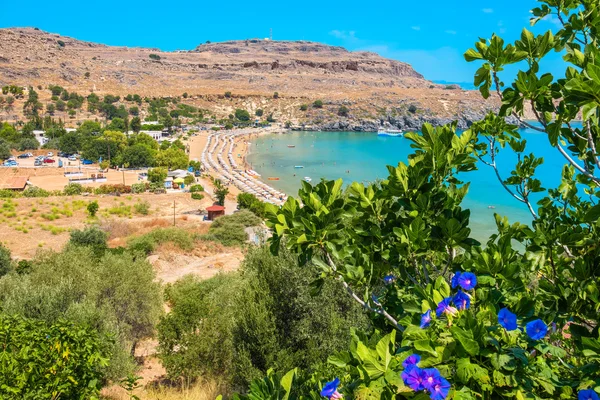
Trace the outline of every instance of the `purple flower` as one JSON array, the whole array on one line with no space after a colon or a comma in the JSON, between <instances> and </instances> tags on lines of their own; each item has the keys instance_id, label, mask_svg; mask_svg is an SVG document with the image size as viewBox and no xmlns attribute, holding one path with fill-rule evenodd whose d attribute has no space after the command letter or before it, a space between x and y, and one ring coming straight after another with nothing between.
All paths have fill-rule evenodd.
<instances>
[{"instance_id":1,"label":"purple flower","mask_svg":"<svg viewBox=\"0 0 600 400\"><path fill-rule=\"evenodd\" d=\"M600 400L600 398L596 392L594 390L590 389L585 389L587 390L582 390L578 392L578 400Z\"/></svg>"},{"instance_id":2,"label":"purple flower","mask_svg":"<svg viewBox=\"0 0 600 400\"><path fill-rule=\"evenodd\" d=\"M459 279L461 275L462 274L458 271L457 270L451 280L451 285L452 289L455 289L459 284Z\"/></svg>"},{"instance_id":3,"label":"purple flower","mask_svg":"<svg viewBox=\"0 0 600 400\"><path fill-rule=\"evenodd\" d=\"M337 389L339 385L340 381L339 378L335 378L333 381L326 383L320 393L320 395L324 397L331 398L337 394Z\"/></svg>"},{"instance_id":4,"label":"purple flower","mask_svg":"<svg viewBox=\"0 0 600 400\"><path fill-rule=\"evenodd\" d=\"M427 310L424 314L421 315L421 319L420 328L423 329L429 327L431 323L432 318L431 317L431 310Z\"/></svg>"},{"instance_id":5,"label":"purple flower","mask_svg":"<svg viewBox=\"0 0 600 400\"><path fill-rule=\"evenodd\" d=\"M449 382L443 377L439 376L434 384L430 390L430 396L431 400L445 400L449 393L451 386Z\"/></svg>"},{"instance_id":6,"label":"purple flower","mask_svg":"<svg viewBox=\"0 0 600 400\"><path fill-rule=\"evenodd\" d=\"M547 326L541 319L537 319L528 323L526 326L526 332L529 337L534 340L541 340L546 336L548 328Z\"/></svg>"},{"instance_id":7,"label":"purple flower","mask_svg":"<svg viewBox=\"0 0 600 400\"><path fill-rule=\"evenodd\" d=\"M414 354L405 359L403 363L404 364L402 364L405 369L409 369L413 367L416 367L418 363L419 363L421 358L419 355L415 354Z\"/></svg>"},{"instance_id":8,"label":"purple flower","mask_svg":"<svg viewBox=\"0 0 600 400\"><path fill-rule=\"evenodd\" d=\"M463 272L458 278L458 283L465 291L472 290L477 284L477 280L476 275L470 272Z\"/></svg>"},{"instance_id":9,"label":"purple flower","mask_svg":"<svg viewBox=\"0 0 600 400\"><path fill-rule=\"evenodd\" d=\"M385 285L388 285L394 282L396 278L395 277L394 275L390 274L388 275L387 275L383 278Z\"/></svg>"},{"instance_id":10,"label":"purple flower","mask_svg":"<svg viewBox=\"0 0 600 400\"><path fill-rule=\"evenodd\" d=\"M458 310L450 305L452 301L452 297L448 297L443 300L437 305L436 313L437 317L441 317L444 313L449 314L455 314L459 311Z\"/></svg>"},{"instance_id":11,"label":"purple flower","mask_svg":"<svg viewBox=\"0 0 600 400\"><path fill-rule=\"evenodd\" d=\"M441 378L441 376L438 370L434 368L430 368L428 369L424 369L422 370L423 382L423 387L427 390L431 392L433 391L433 386L437 383L439 378Z\"/></svg>"},{"instance_id":12,"label":"purple flower","mask_svg":"<svg viewBox=\"0 0 600 400\"><path fill-rule=\"evenodd\" d=\"M464 310L469 309L471 301L471 297L467 294L459 290L455 296L453 297L453 301L456 306L458 310Z\"/></svg>"},{"instance_id":13,"label":"purple flower","mask_svg":"<svg viewBox=\"0 0 600 400\"><path fill-rule=\"evenodd\" d=\"M419 368L415 366L406 370L402 372L401 376L405 384L415 391L424 390L423 381L424 377L423 375L423 371Z\"/></svg>"},{"instance_id":14,"label":"purple flower","mask_svg":"<svg viewBox=\"0 0 600 400\"><path fill-rule=\"evenodd\" d=\"M498 321L501 326L508 331L512 331L517 329L517 316L511 312L506 308L502 308L498 314Z\"/></svg>"}]
</instances>

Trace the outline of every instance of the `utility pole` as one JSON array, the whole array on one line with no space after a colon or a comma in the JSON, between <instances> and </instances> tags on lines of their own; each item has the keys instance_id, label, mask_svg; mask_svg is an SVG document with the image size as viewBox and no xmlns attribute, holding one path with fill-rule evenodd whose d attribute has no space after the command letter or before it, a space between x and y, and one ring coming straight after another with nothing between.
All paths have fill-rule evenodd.
<instances>
[{"instance_id":1,"label":"utility pole","mask_svg":"<svg viewBox=\"0 0 600 400\"><path fill-rule=\"evenodd\" d=\"M125 179L124 170L122 170L123 178L123 185L125 185Z\"/></svg>"},{"instance_id":2,"label":"utility pole","mask_svg":"<svg viewBox=\"0 0 600 400\"><path fill-rule=\"evenodd\" d=\"M175 215L176 206L175 199L173 202L173 226L175 226L176 222L176 213Z\"/></svg>"}]
</instances>

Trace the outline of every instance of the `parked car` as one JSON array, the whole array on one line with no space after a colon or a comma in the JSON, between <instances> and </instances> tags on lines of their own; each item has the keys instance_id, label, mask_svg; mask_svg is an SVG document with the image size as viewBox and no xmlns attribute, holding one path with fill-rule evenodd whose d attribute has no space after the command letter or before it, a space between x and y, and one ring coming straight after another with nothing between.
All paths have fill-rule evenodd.
<instances>
[{"instance_id":1,"label":"parked car","mask_svg":"<svg viewBox=\"0 0 600 400\"><path fill-rule=\"evenodd\" d=\"M54 156L53 152L48 152L47 155L47 157L53 157Z\"/></svg>"},{"instance_id":2,"label":"parked car","mask_svg":"<svg viewBox=\"0 0 600 400\"><path fill-rule=\"evenodd\" d=\"M77 161L77 160L76 156L72 155L68 157L68 160L71 161Z\"/></svg>"},{"instance_id":3,"label":"parked car","mask_svg":"<svg viewBox=\"0 0 600 400\"><path fill-rule=\"evenodd\" d=\"M87 165L93 164L93 161L85 159L82 159L82 164Z\"/></svg>"},{"instance_id":4,"label":"parked car","mask_svg":"<svg viewBox=\"0 0 600 400\"><path fill-rule=\"evenodd\" d=\"M27 158L31 157L29 155L29 153L24 153L19 155L18 154L18 158Z\"/></svg>"},{"instance_id":5,"label":"parked car","mask_svg":"<svg viewBox=\"0 0 600 400\"><path fill-rule=\"evenodd\" d=\"M42 161L45 163L55 163L56 161L54 159L50 158L46 158Z\"/></svg>"},{"instance_id":6,"label":"parked car","mask_svg":"<svg viewBox=\"0 0 600 400\"><path fill-rule=\"evenodd\" d=\"M12 160L8 160L4 162L3 166L10 167L14 167L18 166L18 163L16 161Z\"/></svg>"},{"instance_id":7,"label":"parked car","mask_svg":"<svg viewBox=\"0 0 600 400\"><path fill-rule=\"evenodd\" d=\"M42 160L36 159L34 163L34 166L42 166L43 164Z\"/></svg>"},{"instance_id":8,"label":"parked car","mask_svg":"<svg viewBox=\"0 0 600 400\"><path fill-rule=\"evenodd\" d=\"M62 152L58 152L57 155L59 157L66 157L70 156L66 153L61 151Z\"/></svg>"}]
</instances>

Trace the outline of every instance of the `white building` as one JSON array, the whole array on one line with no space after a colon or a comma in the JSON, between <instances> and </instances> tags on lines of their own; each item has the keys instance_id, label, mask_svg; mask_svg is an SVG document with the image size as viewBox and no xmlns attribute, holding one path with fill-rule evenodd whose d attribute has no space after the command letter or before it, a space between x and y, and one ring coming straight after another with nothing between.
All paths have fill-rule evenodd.
<instances>
[{"instance_id":1,"label":"white building","mask_svg":"<svg viewBox=\"0 0 600 400\"><path fill-rule=\"evenodd\" d=\"M33 133L36 139L40 144L40 146L42 146L46 144L49 140L45 135L45 131L41 130L33 130Z\"/></svg>"}]
</instances>

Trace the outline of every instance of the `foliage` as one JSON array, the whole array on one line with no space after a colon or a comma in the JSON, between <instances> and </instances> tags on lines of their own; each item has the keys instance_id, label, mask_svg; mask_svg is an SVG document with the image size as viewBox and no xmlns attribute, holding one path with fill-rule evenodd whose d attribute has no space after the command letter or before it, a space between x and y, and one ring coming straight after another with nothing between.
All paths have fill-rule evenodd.
<instances>
[{"instance_id":1,"label":"foliage","mask_svg":"<svg viewBox=\"0 0 600 400\"><path fill-rule=\"evenodd\" d=\"M77 246L87 246L98 249L105 249L107 245L108 234L95 226L91 226L86 228L82 230L75 230L71 231L70 236L70 244ZM87 205L92 204L94 203L92 202Z\"/></svg>"},{"instance_id":2,"label":"foliage","mask_svg":"<svg viewBox=\"0 0 600 400\"><path fill-rule=\"evenodd\" d=\"M123 165L129 168L136 168L152 166L154 163L154 157L153 150L144 145L140 144L136 144L131 146L127 147L123 153L122 158Z\"/></svg>"},{"instance_id":3,"label":"foliage","mask_svg":"<svg viewBox=\"0 0 600 400\"><path fill-rule=\"evenodd\" d=\"M249 121L250 119L250 115L248 111L246 110L240 109L236 109L235 112L235 118L240 121L245 122Z\"/></svg>"},{"instance_id":4,"label":"foliage","mask_svg":"<svg viewBox=\"0 0 600 400\"><path fill-rule=\"evenodd\" d=\"M184 179L184 184L187 186L192 185L196 180L194 176L192 175L186 175Z\"/></svg>"},{"instance_id":5,"label":"foliage","mask_svg":"<svg viewBox=\"0 0 600 400\"><path fill-rule=\"evenodd\" d=\"M136 213L143 215L148 215L150 211L150 203L147 201L143 201L136 203L134 206Z\"/></svg>"},{"instance_id":6,"label":"foliage","mask_svg":"<svg viewBox=\"0 0 600 400\"><path fill-rule=\"evenodd\" d=\"M321 100L315 100L313 103L313 107L316 108L323 108L323 101Z\"/></svg>"},{"instance_id":7,"label":"foliage","mask_svg":"<svg viewBox=\"0 0 600 400\"><path fill-rule=\"evenodd\" d=\"M131 192L135 194L145 193L148 189L149 188L149 184L146 182L139 182L141 183L136 183L131 185Z\"/></svg>"},{"instance_id":8,"label":"foliage","mask_svg":"<svg viewBox=\"0 0 600 400\"><path fill-rule=\"evenodd\" d=\"M22 193L23 197L31 197L29 198L38 197L48 197L52 194L50 192L38 187L34 186L28 186Z\"/></svg>"},{"instance_id":9,"label":"foliage","mask_svg":"<svg viewBox=\"0 0 600 400\"><path fill-rule=\"evenodd\" d=\"M170 148L158 152L155 159L155 165L161 167L165 167L170 170L179 169L186 169L188 165L189 160L187 155L184 150L171 146Z\"/></svg>"},{"instance_id":10,"label":"foliage","mask_svg":"<svg viewBox=\"0 0 600 400\"><path fill-rule=\"evenodd\" d=\"M349 111L348 107L341 105L338 110L338 115L341 116L347 117L349 115Z\"/></svg>"},{"instance_id":11,"label":"foliage","mask_svg":"<svg viewBox=\"0 0 600 400\"><path fill-rule=\"evenodd\" d=\"M221 376L231 384L245 385L255 377L263 375L270 367L285 372L294 364L310 370L318 370L324 366L327 353L345 348L350 337L348 328L355 326L365 329L371 328L367 317L343 293L341 285L334 282L326 284L321 294L315 297L311 293L308 276L289 253L273 257L265 247L250 250L241 267L242 274L220 275L204 282L190 276L167 287L165 294L172 311L163 317L158 327L160 357L170 376L190 380L200 376ZM282 297L290 300L281 304Z\"/></svg>"},{"instance_id":12,"label":"foliage","mask_svg":"<svg viewBox=\"0 0 600 400\"><path fill-rule=\"evenodd\" d=\"M307 104L303 104L300 106L300 110L302 111L306 111L308 110L308 106Z\"/></svg>"},{"instance_id":13,"label":"foliage","mask_svg":"<svg viewBox=\"0 0 600 400\"><path fill-rule=\"evenodd\" d=\"M194 239L187 231L177 228L164 228L162 229L158 229L143 235L133 238L128 241L128 248L134 251L138 251L147 254L152 253L160 244L167 243L173 243L183 250L192 250L194 247Z\"/></svg>"},{"instance_id":14,"label":"foliage","mask_svg":"<svg viewBox=\"0 0 600 400\"><path fill-rule=\"evenodd\" d=\"M5 245L0 244L0 277L1 277L7 274L12 271L13 267L13 263L10 250L4 246Z\"/></svg>"},{"instance_id":15,"label":"foliage","mask_svg":"<svg viewBox=\"0 0 600 400\"><path fill-rule=\"evenodd\" d=\"M158 183L163 184L166 178L168 173L167 169L163 168L155 168L148 170L148 180L153 183Z\"/></svg>"},{"instance_id":16,"label":"foliage","mask_svg":"<svg viewBox=\"0 0 600 400\"><path fill-rule=\"evenodd\" d=\"M265 217L265 203L259 200L255 195L248 193L240 193L237 197L237 205L238 209L248 209L256 215L260 217Z\"/></svg>"},{"instance_id":17,"label":"foliage","mask_svg":"<svg viewBox=\"0 0 600 400\"><path fill-rule=\"evenodd\" d=\"M68 196L79 195L83 193L84 192L84 188L81 184L75 183L69 183L64 187L63 192L64 194Z\"/></svg>"},{"instance_id":18,"label":"foliage","mask_svg":"<svg viewBox=\"0 0 600 400\"><path fill-rule=\"evenodd\" d=\"M223 206L225 202L225 199L228 193L229 193L229 189L224 185L220 179L213 179L213 183L215 188L214 191L214 195L216 196L218 205L219 205Z\"/></svg>"},{"instance_id":19,"label":"foliage","mask_svg":"<svg viewBox=\"0 0 600 400\"><path fill-rule=\"evenodd\" d=\"M191 198L195 200L200 200L204 199L205 196L203 194L196 192L192 193L191 194Z\"/></svg>"},{"instance_id":20,"label":"foliage","mask_svg":"<svg viewBox=\"0 0 600 400\"><path fill-rule=\"evenodd\" d=\"M216 219L210 226L208 234L202 236L202 240L209 240L218 242L226 246L240 246L246 243L248 239L248 235L244 229L248 227L258 226L262 223L261 219L249 211L245 210L233 214L222 216Z\"/></svg>"},{"instance_id":21,"label":"foliage","mask_svg":"<svg viewBox=\"0 0 600 400\"><path fill-rule=\"evenodd\" d=\"M110 355L101 345L98 334L91 328L76 325L68 321L60 320L53 323L38 320L0 314L0 341L3 345L0 351L0 396L4 399L22 399L97 398L103 380Z\"/></svg>"},{"instance_id":22,"label":"foliage","mask_svg":"<svg viewBox=\"0 0 600 400\"><path fill-rule=\"evenodd\" d=\"M27 137L21 139L18 144L18 149L19 151L32 150L37 150L39 147L39 142L34 138Z\"/></svg>"},{"instance_id":23,"label":"foliage","mask_svg":"<svg viewBox=\"0 0 600 400\"><path fill-rule=\"evenodd\" d=\"M161 59L161 57L159 55L155 54L150 54L149 57L151 59L157 61Z\"/></svg>"},{"instance_id":24,"label":"foliage","mask_svg":"<svg viewBox=\"0 0 600 400\"><path fill-rule=\"evenodd\" d=\"M34 259L32 269L25 275L9 274L0 279L0 307L5 314L39 319L52 325L64 319L79 326L88 326L98 334L103 354L110 354L110 362L106 369L106 378L118 379L132 372L133 362L131 355L138 341L151 335L162 310L160 286L154 280L154 273L150 264L128 252L112 253L108 251L101 256L88 246L68 246L60 253L45 253Z\"/></svg>"},{"instance_id":25,"label":"foliage","mask_svg":"<svg viewBox=\"0 0 600 400\"><path fill-rule=\"evenodd\" d=\"M98 210L99 210L99 206L97 201L92 201L87 204L86 209L90 217L95 217Z\"/></svg>"}]
</instances>

